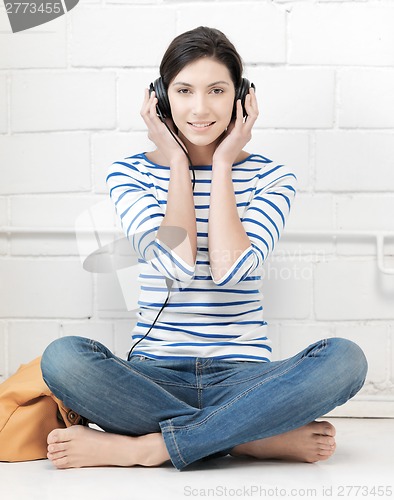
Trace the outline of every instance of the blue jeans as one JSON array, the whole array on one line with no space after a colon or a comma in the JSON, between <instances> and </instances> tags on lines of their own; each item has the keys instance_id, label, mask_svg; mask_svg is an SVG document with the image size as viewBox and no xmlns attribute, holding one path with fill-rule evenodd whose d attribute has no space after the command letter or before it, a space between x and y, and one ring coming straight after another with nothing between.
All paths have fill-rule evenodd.
<instances>
[{"instance_id":1,"label":"blue jeans","mask_svg":"<svg viewBox=\"0 0 394 500\"><path fill-rule=\"evenodd\" d=\"M228 454L236 445L280 434L310 423L353 397L363 385L367 370L367 362L361 349L351 341L339 338L321 340L289 359L271 362L232 361L213 358L196 358L155 360L135 355L128 361L116 356L99 342L81 337L64 337L52 342L43 354L41 367L45 381L54 394L68 406L107 432L134 436L161 432L173 465L179 470L200 459Z\"/></svg>"}]
</instances>

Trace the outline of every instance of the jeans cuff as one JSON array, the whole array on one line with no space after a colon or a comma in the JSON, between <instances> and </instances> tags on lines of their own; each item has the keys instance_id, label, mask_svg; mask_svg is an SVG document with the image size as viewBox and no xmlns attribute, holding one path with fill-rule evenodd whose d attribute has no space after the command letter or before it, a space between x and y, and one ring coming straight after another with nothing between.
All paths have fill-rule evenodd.
<instances>
[{"instance_id":1,"label":"jeans cuff","mask_svg":"<svg viewBox=\"0 0 394 500\"><path fill-rule=\"evenodd\" d=\"M176 469L180 471L188 465L189 465L183 458L181 454L175 438L174 432L174 428L171 419L163 422L159 422L162 433L171 461Z\"/></svg>"}]
</instances>

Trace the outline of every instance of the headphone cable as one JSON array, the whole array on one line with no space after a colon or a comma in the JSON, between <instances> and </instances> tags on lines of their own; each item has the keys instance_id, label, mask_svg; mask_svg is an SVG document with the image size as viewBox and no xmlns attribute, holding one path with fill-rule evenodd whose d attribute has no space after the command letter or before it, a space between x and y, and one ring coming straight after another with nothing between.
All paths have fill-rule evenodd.
<instances>
[{"instance_id":1,"label":"headphone cable","mask_svg":"<svg viewBox=\"0 0 394 500\"><path fill-rule=\"evenodd\" d=\"M129 352L127 357L127 361L130 361L131 354L134 349L140 342L146 338L155 324L166 304L168 303L171 289L175 281L167 277L165 279L168 293L167 297L164 303L155 319L153 323L146 334L132 346ZM192 170L193 179L192 184L192 190L194 193L195 181L195 174L192 162L190 157L187 151L167 124L163 119L162 121L171 135L184 152L189 162L189 166Z\"/></svg>"}]
</instances>

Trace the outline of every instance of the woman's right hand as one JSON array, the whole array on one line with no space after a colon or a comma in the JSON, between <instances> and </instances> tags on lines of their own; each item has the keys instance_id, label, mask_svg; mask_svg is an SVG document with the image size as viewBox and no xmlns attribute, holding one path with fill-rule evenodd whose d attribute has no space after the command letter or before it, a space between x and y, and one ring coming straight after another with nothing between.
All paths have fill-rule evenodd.
<instances>
[{"instance_id":1,"label":"woman's right hand","mask_svg":"<svg viewBox=\"0 0 394 500\"><path fill-rule=\"evenodd\" d=\"M156 146L160 152L165 158L169 165L179 164L180 162L184 162L188 165L187 157L169 131L158 115L156 108L158 100L153 90L149 96L149 89L145 89L145 95L142 107L140 113L148 129L148 137ZM178 140L186 150L186 148L175 132L173 121L169 118L166 119L166 124L177 137Z\"/></svg>"}]
</instances>

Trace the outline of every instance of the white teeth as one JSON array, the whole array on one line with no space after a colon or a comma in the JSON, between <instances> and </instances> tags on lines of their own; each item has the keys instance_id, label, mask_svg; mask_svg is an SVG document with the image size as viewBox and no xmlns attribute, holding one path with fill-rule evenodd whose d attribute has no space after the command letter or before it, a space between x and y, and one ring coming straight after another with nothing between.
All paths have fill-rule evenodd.
<instances>
[{"instance_id":1,"label":"white teeth","mask_svg":"<svg viewBox=\"0 0 394 500\"><path fill-rule=\"evenodd\" d=\"M192 126L193 124L193 126L198 128L202 128L210 126L213 122L204 124L198 123L191 123Z\"/></svg>"}]
</instances>

